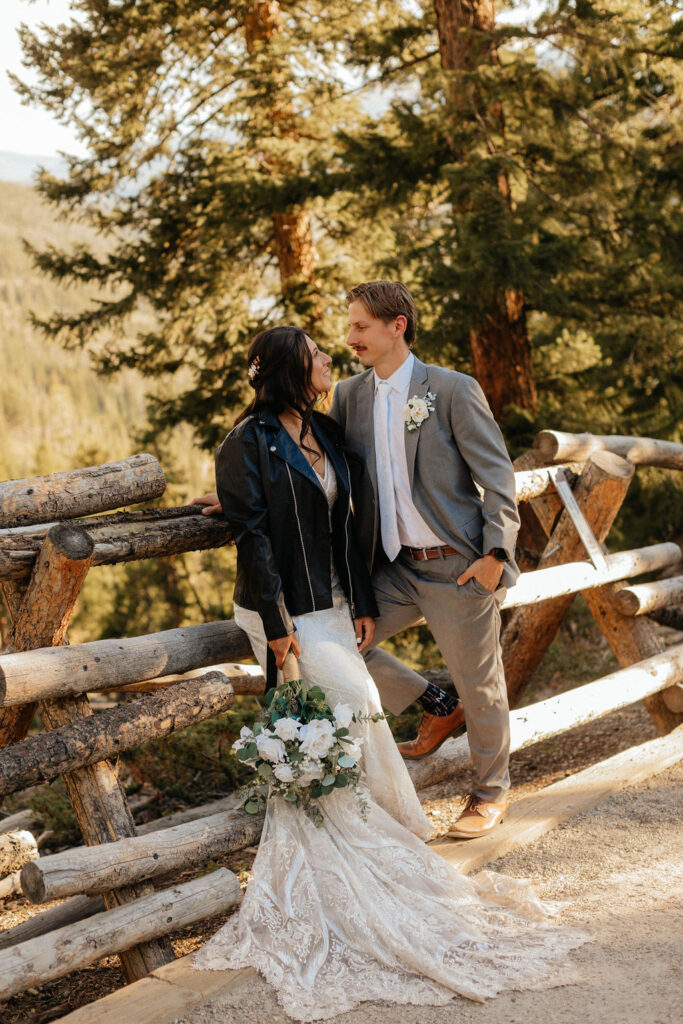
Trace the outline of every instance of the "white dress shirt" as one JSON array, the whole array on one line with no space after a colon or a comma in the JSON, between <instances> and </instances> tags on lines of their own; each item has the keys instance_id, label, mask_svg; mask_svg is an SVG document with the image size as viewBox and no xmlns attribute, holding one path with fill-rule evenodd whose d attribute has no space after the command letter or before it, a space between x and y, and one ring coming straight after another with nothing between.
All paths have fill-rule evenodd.
<instances>
[{"instance_id":1,"label":"white dress shirt","mask_svg":"<svg viewBox=\"0 0 683 1024\"><path fill-rule=\"evenodd\" d=\"M398 535L401 544L416 548L442 546L445 542L438 537L425 522L413 503L405 450L405 441L407 430L404 417L404 408L408 400L415 356L411 353L401 365L385 382L388 387L388 427L391 474L393 485ZM379 421L380 405L376 400L380 379L375 371L375 400L373 410L378 484L381 490L381 480L388 475L380 471L379 460L387 457L376 440L381 436L382 426ZM380 510L387 505L380 492Z\"/></svg>"}]
</instances>

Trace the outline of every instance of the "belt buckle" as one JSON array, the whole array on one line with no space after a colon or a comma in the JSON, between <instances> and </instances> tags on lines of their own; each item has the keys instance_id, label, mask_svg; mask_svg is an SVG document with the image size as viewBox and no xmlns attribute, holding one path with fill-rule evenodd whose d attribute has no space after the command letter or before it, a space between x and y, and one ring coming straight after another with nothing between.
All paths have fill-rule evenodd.
<instances>
[{"instance_id":1,"label":"belt buckle","mask_svg":"<svg viewBox=\"0 0 683 1024\"><path fill-rule=\"evenodd\" d=\"M429 560L429 557L427 553L427 549L423 546L420 550L422 551L422 560Z\"/></svg>"}]
</instances>

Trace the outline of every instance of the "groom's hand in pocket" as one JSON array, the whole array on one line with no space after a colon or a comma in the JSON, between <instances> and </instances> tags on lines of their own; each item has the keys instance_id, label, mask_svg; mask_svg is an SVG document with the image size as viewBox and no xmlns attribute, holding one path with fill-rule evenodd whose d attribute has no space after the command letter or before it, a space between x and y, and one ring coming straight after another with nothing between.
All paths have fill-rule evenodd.
<instances>
[{"instance_id":1,"label":"groom's hand in pocket","mask_svg":"<svg viewBox=\"0 0 683 1024\"><path fill-rule=\"evenodd\" d=\"M487 554L474 562L461 574L457 580L457 584L461 586L465 584L469 579L474 578L487 590L492 593L496 590L503 572L504 565L491 554Z\"/></svg>"},{"instance_id":2,"label":"groom's hand in pocket","mask_svg":"<svg viewBox=\"0 0 683 1024\"><path fill-rule=\"evenodd\" d=\"M273 652L276 660L277 669L283 668L285 658L290 649L295 656L300 657L301 649L294 633L290 635L270 641L268 645Z\"/></svg>"},{"instance_id":3,"label":"groom's hand in pocket","mask_svg":"<svg viewBox=\"0 0 683 1024\"><path fill-rule=\"evenodd\" d=\"M353 619L358 648L359 652L367 647L372 640L374 633L375 626L374 619L368 616Z\"/></svg>"}]
</instances>

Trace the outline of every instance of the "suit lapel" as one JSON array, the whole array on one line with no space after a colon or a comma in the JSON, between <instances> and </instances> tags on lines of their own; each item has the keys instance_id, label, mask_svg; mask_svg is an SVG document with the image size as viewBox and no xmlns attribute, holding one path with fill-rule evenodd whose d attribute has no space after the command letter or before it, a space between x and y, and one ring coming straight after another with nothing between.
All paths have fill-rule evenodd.
<instances>
[{"instance_id":1,"label":"suit lapel","mask_svg":"<svg viewBox=\"0 0 683 1024\"><path fill-rule=\"evenodd\" d=\"M408 399L418 396L423 399L429 390L428 370L425 364L415 358L409 390ZM405 453L411 491L413 487L416 455L421 429L410 431L405 427Z\"/></svg>"}]
</instances>

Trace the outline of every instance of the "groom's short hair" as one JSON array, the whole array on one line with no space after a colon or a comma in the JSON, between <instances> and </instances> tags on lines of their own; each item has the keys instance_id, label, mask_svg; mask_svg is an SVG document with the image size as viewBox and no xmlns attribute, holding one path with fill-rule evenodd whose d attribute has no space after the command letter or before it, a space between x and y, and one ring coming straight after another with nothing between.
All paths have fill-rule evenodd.
<instances>
[{"instance_id":1,"label":"groom's short hair","mask_svg":"<svg viewBox=\"0 0 683 1024\"><path fill-rule=\"evenodd\" d=\"M404 334L405 341L411 348L415 341L417 329L417 309L412 296L404 284L399 282L379 280L358 284L349 291L346 298L348 304L358 300L364 305L370 315L387 323L399 316L404 316L406 320L406 328Z\"/></svg>"}]
</instances>

